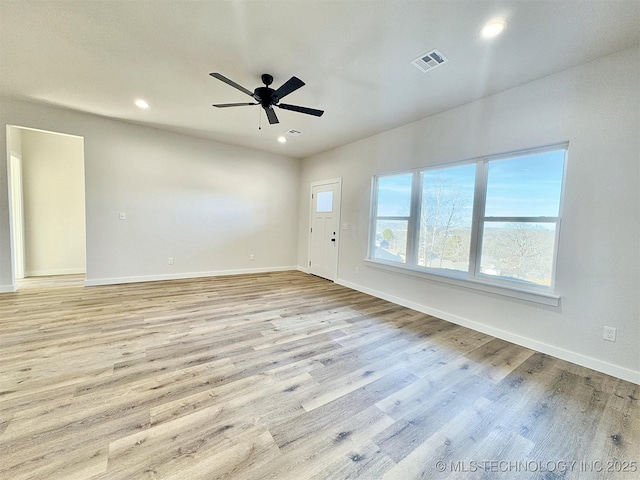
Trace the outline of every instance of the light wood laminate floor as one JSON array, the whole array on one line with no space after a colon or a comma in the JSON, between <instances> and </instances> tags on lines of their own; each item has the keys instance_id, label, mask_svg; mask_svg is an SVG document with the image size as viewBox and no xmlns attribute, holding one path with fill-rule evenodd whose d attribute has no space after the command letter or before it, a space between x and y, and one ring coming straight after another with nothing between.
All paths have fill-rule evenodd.
<instances>
[{"instance_id":1,"label":"light wood laminate floor","mask_svg":"<svg viewBox=\"0 0 640 480\"><path fill-rule=\"evenodd\" d=\"M298 272L275 273L84 288L77 286L29 288L0 296L0 479L343 479L638 479L640 438L639 387L635 385Z\"/></svg>"}]
</instances>

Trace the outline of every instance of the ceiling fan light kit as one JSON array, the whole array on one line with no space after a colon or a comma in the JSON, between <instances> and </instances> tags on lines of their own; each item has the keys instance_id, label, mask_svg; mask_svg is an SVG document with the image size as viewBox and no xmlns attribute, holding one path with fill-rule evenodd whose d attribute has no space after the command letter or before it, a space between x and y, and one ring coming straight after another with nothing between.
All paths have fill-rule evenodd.
<instances>
[{"instance_id":1,"label":"ceiling fan light kit","mask_svg":"<svg viewBox=\"0 0 640 480\"><path fill-rule=\"evenodd\" d=\"M219 73L210 73L211 76L223 82L252 97L256 102L249 102L218 104L212 106L219 108L223 108L256 105L260 105L265 111L267 117L270 124L278 124L279 121L273 107L277 107L283 109L319 117L324 113L324 111L307 107L279 103L281 99L305 85L303 81L294 76L276 90L270 87L273 82L273 77L265 73L260 77L265 86L259 87L252 92Z\"/></svg>"}]
</instances>

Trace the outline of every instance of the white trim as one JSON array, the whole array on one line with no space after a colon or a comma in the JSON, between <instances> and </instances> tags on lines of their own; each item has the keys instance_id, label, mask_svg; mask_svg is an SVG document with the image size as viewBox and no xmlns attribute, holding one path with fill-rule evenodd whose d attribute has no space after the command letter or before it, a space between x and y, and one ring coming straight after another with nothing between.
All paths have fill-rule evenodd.
<instances>
[{"instance_id":1,"label":"white trim","mask_svg":"<svg viewBox=\"0 0 640 480\"><path fill-rule=\"evenodd\" d=\"M10 246L12 273L12 280L24 278L25 274L25 244L23 190L23 168L22 156L15 155L11 148L10 142L7 142L8 152L8 199L10 226ZM7 126L7 139L10 139L10 129L14 127Z\"/></svg>"},{"instance_id":2,"label":"white trim","mask_svg":"<svg viewBox=\"0 0 640 480\"><path fill-rule=\"evenodd\" d=\"M546 305L559 308L561 296L545 292L526 289L520 289L511 285L501 285L486 283L474 278L462 277L464 278L458 278L441 273L432 273L408 266L404 264L392 264L378 260L372 259L364 259L363 261L371 267L378 268L398 274L408 275L436 282L444 283L470 289L517 299Z\"/></svg>"},{"instance_id":3,"label":"white trim","mask_svg":"<svg viewBox=\"0 0 640 480\"><path fill-rule=\"evenodd\" d=\"M16 128L35 132L51 134L75 138L80 138L84 140L84 137L80 135L69 134L65 133L46 130L18 125L12 124L7 124L7 127Z\"/></svg>"},{"instance_id":4,"label":"white trim","mask_svg":"<svg viewBox=\"0 0 640 480\"><path fill-rule=\"evenodd\" d=\"M456 315L432 308L356 284L338 279L335 283L360 292L439 318L512 343L588 368L640 385L640 372L613 364L588 356L515 334Z\"/></svg>"},{"instance_id":5,"label":"white trim","mask_svg":"<svg viewBox=\"0 0 640 480\"><path fill-rule=\"evenodd\" d=\"M10 284L8 285L0 285L0 293L12 293L17 291L18 289L16 284Z\"/></svg>"},{"instance_id":6,"label":"white trim","mask_svg":"<svg viewBox=\"0 0 640 480\"><path fill-rule=\"evenodd\" d=\"M71 275L76 274L85 274L86 272L85 268L63 268L61 269L50 269L27 271L25 273L25 277L44 276Z\"/></svg>"},{"instance_id":7,"label":"white trim","mask_svg":"<svg viewBox=\"0 0 640 480\"><path fill-rule=\"evenodd\" d=\"M296 266L284 266L280 267L268 267L248 269L221 270L217 271L197 272L174 274L149 275L143 276L119 277L102 278L85 280L84 285L89 286L112 285L117 284L136 283L158 281L186 279L218 276L235 275L276 272L296 270Z\"/></svg>"},{"instance_id":8,"label":"white trim","mask_svg":"<svg viewBox=\"0 0 640 480\"><path fill-rule=\"evenodd\" d=\"M336 178L327 180L319 181L312 182L310 183L311 189L316 186L329 185L327 184L340 183L341 185L342 179L343 178L340 177Z\"/></svg>"},{"instance_id":9,"label":"white trim","mask_svg":"<svg viewBox=\"0 0 640 480\"><path fill-rule=\"evenodd\" d=\"M302 266L298 265L296 269L297 270L307 274L309 274L309 268L307 267Z\"/></svg>"}]
</instances>

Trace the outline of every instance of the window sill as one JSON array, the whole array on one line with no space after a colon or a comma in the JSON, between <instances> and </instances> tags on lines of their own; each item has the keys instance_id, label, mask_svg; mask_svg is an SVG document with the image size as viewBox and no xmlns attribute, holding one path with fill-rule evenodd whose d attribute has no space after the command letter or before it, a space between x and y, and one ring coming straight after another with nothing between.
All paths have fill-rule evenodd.
<instances>
[{"instance_id":1,"label":"window sill","mask_svg":"<svg viewBox=\"0 0 640 480\"><path fill-rule=\"evenodd\" d=\"M403 274L438 282L475 290L545 305L558 307L560 303L560 296L549 293L532 290L522 289L515 287L499 285L484 282L473 279L462 278L440 273L432 273L419 269L377 260L369 259L364 259L364 262L369 266L396 273Z\"/></svg>"}]
</instances>

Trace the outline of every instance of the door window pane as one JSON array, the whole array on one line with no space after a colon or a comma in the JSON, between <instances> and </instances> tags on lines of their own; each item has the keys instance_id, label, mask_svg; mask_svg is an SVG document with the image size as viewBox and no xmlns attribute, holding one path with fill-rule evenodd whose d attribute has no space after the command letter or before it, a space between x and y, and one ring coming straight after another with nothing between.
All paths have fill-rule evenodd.
<instances>
[{"instance_id":1,"label":"door window pane","mask_svg":"<svg viewBox=\"0 0 640 480\"><path fill-rule=\"evenodd\" d=\"M557 217L559 213L560 199L563 175L565 151L561 150L547 152L502 160L489 161L488 170L487 192L485 213L485 217Z\"/></svg>"},{"instance_id":2,"label":"door window pane","mask_svg":"<svg viewBox=\"0 0 640 480\"><path fill-rule=\"evenodd\" d=\"M317 199L316 212L320 213L333 212L332 202L333 204L333 191L331 190L329 191L317 192Z\"/></svg>"},{"instance_id":3,"label":"door window pane","mask_svg":"<svg viewBox=\"0 0 640 480\"><path fill-rule=\"evenodd\" d=\"M406 257L407 234L408 220L378 220L376 223L376 229L374 251L374 258L382 260L401 263L405 263Z\"/></svg>"},{"instance_id":4,"label":"door window pane","mask_svg":"<svg viewBox=\"0 0 640 480\"><path fill-rule=\"evenodd\" d=\"M550 286L552 282L556 223L534 223L524 222L518 223L486 222L483 235L480 274L510 280L517 280L532 284Z\"/></svg>"},{"instance_id":5,"label":"door window pane","mask_svg":"<svg viewBox=\"0 0 640 480\"><path fill-rule=\"evenodd\" d=\"M469 261L476 165L472 164L452 168L429 170L422 173L422 196L418 252L418 266L430 267L468 272Z\"/></svg>"}]
</instances>

